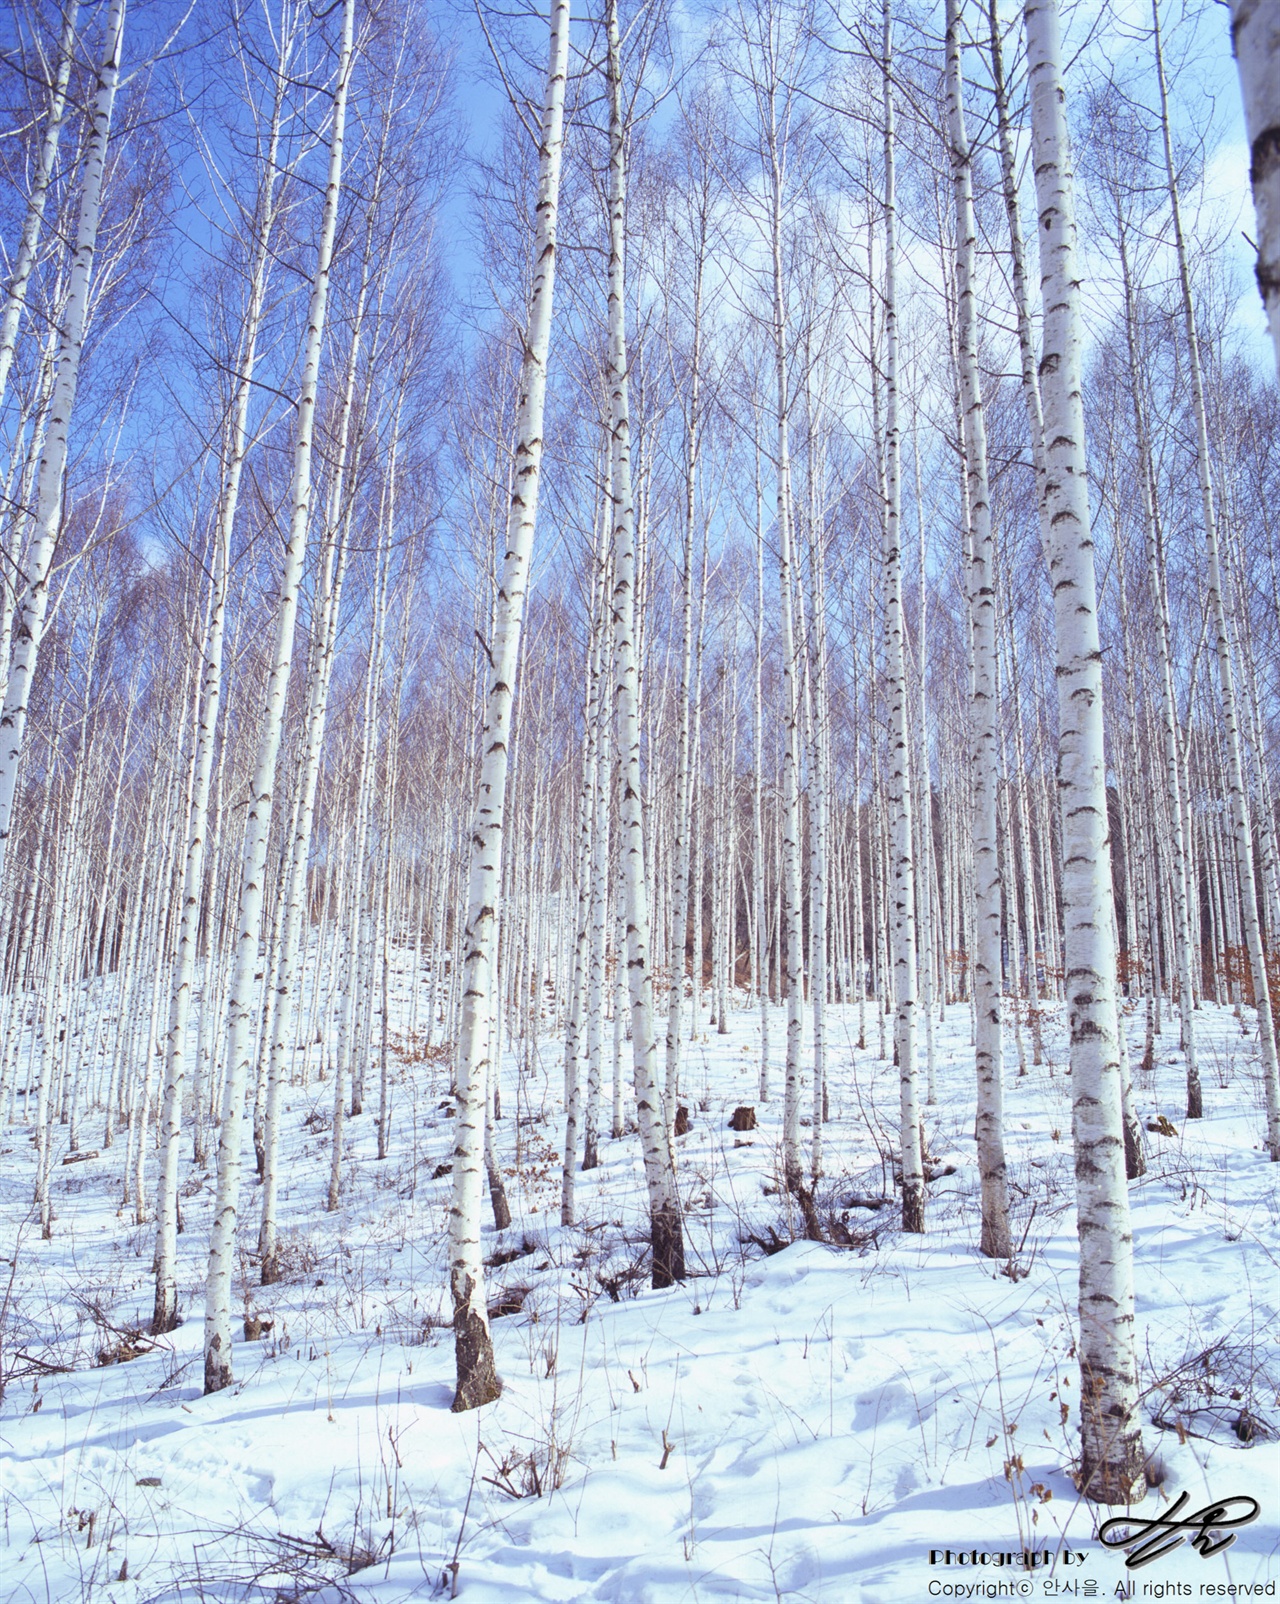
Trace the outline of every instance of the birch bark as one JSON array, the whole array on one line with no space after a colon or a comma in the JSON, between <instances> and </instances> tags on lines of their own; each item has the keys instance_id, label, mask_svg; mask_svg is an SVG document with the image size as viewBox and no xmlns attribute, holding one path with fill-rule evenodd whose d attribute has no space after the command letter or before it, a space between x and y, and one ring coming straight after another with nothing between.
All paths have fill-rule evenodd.
<instances>
[{"instance_id":1,"label":"birch bark","mask_svg":"<svg viewBox=\"0 0 1280 1604\"><path fill-rule=\"evenodd\" d=\"M665 1099L667 1120L674 1123L678 1091L689 897L691 798L690 728L692 708L691 683L694 623L694 528L700 431L700 396L703 280L707 239L707 221L705 207L698 215L698 231L695 244L690 373L685 425L684 543L682 585L682 626L676 802L676 860L671 901L668 1020L666 1036Z\"/></svg>"},{"instance_id":2,"label":"birch bark","mask_svg":"<svg viewBox=\"0 0 1280 1604\"><path fill-rule=\"evenodd\" d=\"M974 284L976 248L971 159L964 116L961 47L961 0L946 0L946 88L949 143L956 216L957 352L967 475L971 547L968 586L972 632L973 672L970 730L974 920L973 982L976 1037L977 1106L975 1128L981 1191L980 1251L987 1257L1003 1258L1011 1254L1003 1135L1002 970L1002 892L998 832L998 793L1000 774L997 675L995 551L988 479L986 425L978 366L978 334Z\"/></svg>"},{"instance_id":3,"label":"birch bark","mask_svg":"<svg viewBox=\"0 0 1280 1604\"><path fill-rule=\"evenodd\" d=\"M18 245L14 255L3 314L0 318L0 406L4 400L31 273L35 262L44 213L66 111L67 91L73 59L78 0L64 0L56 73L51 85L47 120Z\"/></svg>"},{"instance_id":4,"label":"birch bark","mask_svg":"<svg viewBox=\"0 0 1280 1604\"><path fill-rule=\"evenodd\" d=\"M1250 178L1258 229L1256 279L1267 315L1280 373L1280 10L1272 0L1229 0L1232 18L1231 37L1241 84L1245 121L1251 152Z\"/></svg>"},{"instance_id":5,"label":"birch bark","mask_svg":"<svg viewBox=\"0 0 1280 1604\"><path fill-rule=\"evenodd\" d=\"M172 1330L177 1322L176 1283L177 1194L182 1102L185 1079L187 1030L201 915L210 790L222 690L222 673L231 544L248 441L248 418L276 212L277 162L288 60L283 53L276 71L271 119L254 222L254 244L239 368L218 507L209 618L205 633L193 779L189 811L180 921L165 1050L165 1080L161 1125L163 1148L157 1200L156 1290L151 1329L153 1335Z\"/></svg>"},{"instance_id":6,"label":"birch bark","mask_svg":"<svg viewBox=\"0 0 1280 1604\"><path fill-rule=\"evenodd\" d=\"M285 907L280 956L275 979L276 994L265 1119L263 1194L259 1246L262 1285L272 1284L278 1277L277 1220L279 1102L288 1038L293 1028L298 985L305 968L305 942L302 937L309 860L320 768L355 499L346 489L351 457L359 451L359 433L353 449L352 434L365 314L375 275L373 233L384 178L388 121L384 118L373 188L366 223L360 285L354 309L339 422L336 460L327 498L326 532L315 606L314 635L300 763L301 782L291 823L288 867L283 892ZM335 1207L341 1152L342 1076L335 1075L335 1118L328 1207ZM394 477L400 413L396 406L388 478ZM380 1143L386 1139L380 1126Z\"/></svg>"},{"instance_id":7,"label":"birch bark","mask_svg":"<svg viewBox=\"0 0 1280 1604\"><path fill-rule=\"evenodd\" d=\"M896 290L896 189L891 0L884 0L882 14L882 55L885 192L885 484L884 559L886 666L890 703L889 799L892 842L890 901L899 1086L903 1230L924 1232L924 1181L916 1050L917 1023L914 859L912 833L910 738L902 599L900 433L898 418L898 348Z\"/></svg>"},{"instance_id":8,"label":"birch bark","mask_svg":"<svg viewBox=\"0 0 1280 1604\"><path fill-rule=\"evenodd\" d=\"M776 510L778 536L780 639L783 675L782 830L782 926L780 942L787 1008L783 1122L783 1179L788 1190L797 1193L804 1183L800 1136L804 999L804 952L802 926L801 708L800 665L794 617L794 528L791 485L786 303L782 266L783 151L777 111L777 65L772 56L774 41L770 34L769 78L764 91L764 141L769 185L773 355L775 372Z\"/></svg>"},{"instance_id":9,"label":"birch bark","mask_svg":"<svg viewBox=\"0 0 1280 1604\"><path fill-rule=\"evenodd\" d=\"M29 699L48 608L50 568L62 520L64 479L102 205L106 158L119 73L127 0L110 0L102 53L97 64L90 132L86 148L75 241L47 432L37 474L32 541L23 573L12 657L0 720L0 876L11 830L14 798L27 721Z\"/></svg>"},{"instance_id":10,"label":"birch bark","mask_svg":"<svg viewBox=\"0 0 1280 1604\"><path fill-rule=\"evenodd\" d=\"M482 742L481 770L471 833L466 927L462 935L464 978L456 1068L457 1118L449 1225L449 1256L457 1380L453 1409L460 1412L493 1401L500 1392L488 1323L480 1245L485 1110L491 1013L494 1007L496 915L500 888L513 692L534 531L543 452L543 423L556 259L556 242L570 20L568 0L551 0L548 68L541 122L532 290L521 371L514 473L500 586L496 604Z\"/></svg>"},{"instance_id":11,"label":"birch bark","mask_svg":"<svg viewBox=\"0 0 1280 1604\"><path fill-rule=\"evenodd\" d=\"M614 707L621 785L619 847L625 896L626 955L637 1109L650 1211L653 1286L660 1289L684 1278L683 1229L668 1134L657 1079L657 1052L650 959L649 895L645 872L645 839L640 767L639 678L635 639L637 562L631 475L631 442L625 314L625 249L626 181L619 30L616 0L607 0L610 180L609 205L608 333L614 573L612 599L614 654Z\"/></svg>"},{"instance_id":12,"label":"birch bark","mask_svg":"<svg viewBox=\"0 0 1280 1604\"><path fill-rule=\"evenodd\" d=\"M597 601L601 569L598 548L593 555L591 622L580 760L582 772L579 801L577 883L570 1004L566 1030L564 1067L566 1126L562 1175L560 1224L571 1227L575 1222L575 1173L578 1160L578 1135L582 1100L581 1089L588 960L588 945L590 938L592 853L594 813L594 793L597 780L597 707L600 680L599 661L601 646Z\"/></svg>"},{"instance_id":13,"label":"birch bark","mask_svg":"<svg viewBox=\"0 0 1280 1604\"><path fill-rule=\"evenodd\" d=\"M919 585L917 637L917 687L919 743L915 821L918 869L919 920L918 938L920 997L925 1029L926 1101L931 1107L937 1103L936 1044L934 1023L937 951L935 910L936 884L933 844L933 795L927 672L927 577L925 519L918 428L913 425L913 457L917 518Z\"/></svg>"},{"instance_id":14,"label":"birch bark","mask_svg":"<svg viewBox=\"0 0 1280 1604\"><path fill-rule=\"evenodd\" d=\"M1135 1364L1132 1248L1121 1119L1121 1067L1117 1040L1116 963L1104 746L1101 656L1084 445L1081 288L1076 256L1073 171L1068 132L1056 0L1025 0L1024 13L1027 39L1033 164L1040 226L1043 350L1040 368L1045 427L1045 487L1057 653L1062 888L1080 1258L1078 1349L1081 1363L1082 1493L1104 1504L1140 1501L1146 1490Z\"/></svg>"},{"instance_id":15,"label":"birch bark","mask_svg":"<svg viewBox=\"0 0 1280 1604\"><path fill-rule=\"evenodd\" d=\"M1027 412L1033 465L1036 483L1041 545L1047 563L1052 534L1046 523L1044 430L1039 377L1031 323L1024 240L1021 222L1013 132L1009 114L997 0L988 0L989 34L995 107L996 111L1003 197L1009 230L1011 276L1017 326L1024 404Z\"/></svg>"},{"instance_id":16,"label":"birch bark","mask_svg":"<svg viewBox=\"0 0 1280 1604\"><path fill-rule=\"evenodd\" d=\"M204 1393L220 1391L231 1383L231 1283L242 1164L241 1143L246 1076L253 1056L254 1000L262 929L264 877L279 754L312 497L311 469L317 392L342 170L346 109L352 62L355 0L345 0L334 93L329 161L316 263L311 287L294 442L288 542L281 579L271 663L246 820L237 923L235 973L228 1009L228 1045L218 1157L218 1181L208 1261L204 1339Z\"/></svg>"},{"instance_id":17,"label":"birch bark","mask_svg":"<svg viewBox=\"0 0 1280 1604\"><path fill-rule=\"evenodd\" d=\"M754 451L756 516L755 547L756 610L753 667L752 868L754 946L752 969L759 1011L760 1031L760 1052L758 1078L758 1095L762 1103L769 1100L769 1007L770 997L763 816L763 676L764 654L764 502L761 482L759 428L757 420Z\"/></svg>"},{"instance_id":18,"label":"birch bark","mask_svg":"<svg viewBox=\"0 0 1280 1604\"><path fill-rule=\"evenodd\" d=\"M1156 631L1160 705L1160 740L1164 763L1172 852L1172 877L1179 985L1182 1046L1186 1061L1187 1119L1203 1116L1203 1100L1196 1053L1192 979L1192 949L1186 848L1178 744L1177 711L1173 679L1171 630L1164 579L1164 567L1141 369L1137 350L1133 282L1128 256L1126 228L1117 199L1117 221L1125 307L1126 344L1142 499L1148 573L1157 623Z\"/></svg>"},{"instance_id":19,"label":"birch bark","mask_svg":"<svg viewBox=\"0 0 1280 1604\"><path fill-rule=\"evenodd\" d=\"M599 687L595 707L596 731L595 777L591 877L591 922L588 987L588 1093L584 1137L583 1169L588 1170L598 1166L598 1134L607 987L606 966L609 908L610 798L614 783L614 767L609 699L603 690L610 650L608 640L612 622L607 611L613 569L608 547L612 541L610 509L606 511L606 548L599 561L601 593ZM615 1139L622 1136L621 1119L616 1113L610 1130Z\"/></svg>"},{"instance_id":20,"label":"birch bark","mask_svg":"<svg viewBox=\"0 0 1280 1604\"><path fill-rule=\"evenodd\" d=\"M1210 609L1218 663L1227 760L1227 780L1246 945L1252 976L1266 1099L1268 1148L1272 1162L1280 1162L1280 1074L1268 974L1259 921L1252 824L1246 780L1232 650L1225 605L1201 357L1172 144L1167 89L1161 41L1158 0L1152 0L1153 40L1161 109L1161 124L1166 174L1172 217L1196 430L1196 449ZM1280 185L1280 146L1271 152Z\"/></svg>"}]
</instances>

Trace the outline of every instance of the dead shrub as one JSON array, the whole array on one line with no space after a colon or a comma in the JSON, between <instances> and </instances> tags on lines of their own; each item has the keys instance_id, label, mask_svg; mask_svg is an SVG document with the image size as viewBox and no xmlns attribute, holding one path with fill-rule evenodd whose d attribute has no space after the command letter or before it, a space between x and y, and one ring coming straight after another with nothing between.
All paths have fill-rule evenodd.
<instances>
[{"instance_id":1,"label":"dead shrub","mask_svg":"<svg viewBox=\"0 0 1280 1604\"><path fill-rule=\"evenodd\" d=\"M532 1289L528 1284L515 1283L501 1289L488 1306L488 1316L491 1321L500 1318L520 1313Z\"/></svg>"},{"instance_id":2,"label":"dead shrub","mask_svg":"<svg viewBox=\"0 0 1280 1604\"><path fill-rule=\"evenodd\" d=\"M320 1252L311 1239L299 1230L294 1229L284 1233L278 1240L275 1265L277 1282L299 1281L310 1276L321 1262Z\"/></svg>"}]
</instances>

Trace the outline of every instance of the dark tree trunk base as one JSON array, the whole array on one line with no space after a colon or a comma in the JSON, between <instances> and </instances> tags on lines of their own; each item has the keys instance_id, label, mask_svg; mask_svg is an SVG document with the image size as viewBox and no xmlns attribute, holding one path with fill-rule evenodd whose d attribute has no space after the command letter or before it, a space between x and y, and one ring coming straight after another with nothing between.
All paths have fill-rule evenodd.
<instances>
[{"instance_id":1,"label":"dark tree trunk base","mask_svg":"<svg viewBox=\"0 0 1280 1604\"><path fill-rule=\"evenodd\" d=\"M166 1334L176 1329L180 1323L174 1295L169 1289L164 1292L157 1291L149 1334L156 1336Z\"/></svg>"},{"instance_id":2,"label":"dark tree trunk base","mask_svg":"<svg viewBox=\"0 0 1280 1604\"><path fill-rule=\"evenodd\" d=\"M924 1203L923 1186L907 1185L904 1181L902 1204L902 1228L905 1233L923 1234L925 1230Z\"/></svg>"},{"instance_id":3,"label":"dark tree trunk base","mask_svg":"<svg viewBox=\"0 0 1280 1604\"><path fill-rule=\"evenodd\" d=\"M1133 1121L1125 1119L1123 1125L1126 1172L1126 1178L1132 1182L1146 1172L1146 1161L1142 1149L1140 1138Z\"/></svg>"},{"instance_id":4,"label":"dark tree trunk base","mask_svg":"<svg viewBox=\"0 0 1280 1604\"><path fill-rule=\"evenodd\" d=\"M981 1255L991 1259L1011 1259L1013 1250L1010 1237L1006 1223L989 1222L984 1220L981 1227L979 1249Z\"/></svg>"},{"instance_id":5,"label":"dark tree trunk base","mask_svg":"<svg viewBox=\"0 0 1280 1604\"><path fill-rule=\"evenodd\" d=\"M502 1383L497 1374L490 1333L484 1320L469 1307L469 1282L468 1297L455 1306L454 1325L457 1384L451 1408L453 1412L464 1412L494 1402L502 1393Z\"/></svg>"},{"instance_id":6,"label":"dark tree trunk base","mask_svg":"<svg viewBox=\"0 0 1280 1604\"><path fill-rule=\"evenodd\" d=\"M215 1335L212 1348L205 1353L204 1370L204 1394L209 1395L225 1389L233 1383L233 1377L229 1354L224 1357L221 1352L221 1338Z\"/></svg>"},{"instance_id":7,"label":"dark tree trunk base","mask_svg":"<svg viewBox=\"0 0 1280 1604\"><path fill-rule=\"evenodd\" d=\"M816 1242L825 1242L826 1238L819 1219L812 1190L800 1185L794 1189L804 1222L804 1234L805 1240Z\"/></svg>"},{"instance_id":8,"label":"dark tree trunk base","mask_svg":"<svg viewBox=\"0 0 1280 1604\"><path fill-rule=\"evenodd\" d=\"M511 1225L512 1217L502 1178L497 1166L493 1165L488 1170L489 1190L495 1229L499 1231L507 1229Z\"/></svg>"},{"instance_id":9,"label":"dark tree trunk base","mask_svg":"<svg viewBox=\"0 0 1280 1604\"><path fill-rule=\"evenodd\" d=\"M1085 1450L1078 1484L1082 1495L1093 1502L1111 1505L1129 1505L1141 1502L1148 1492L1140 1429L1134 1428L1116 1434L1107 1444L1105 1456L1095 1458Z\"/></svg>"},{"instance_id":10,"label":"dark tree trunk base","mask_svg":"<svg viewBox=\"0 0 1280 1604\"><path fill-rule=\"evenodd\" d=\"M1187 1080L1187 1106L1185 1118L1190 1119L1196 1119L1203 1118L1203 1103L1201 1083L1197 1072L1189 1072Z\"/></svg>"},{"instance_id":11,"label":"dark tree trunk base","mask_svg":"<svg viewBox=\"0 0 1280 1604\"><path fill-rule=\"evenodd\" d=\"M662 1289L685 1279L685 1266L682 1221L677 1207L669 1205L651 1215L652 1255L652 1284L655 1289Z\"/></svg>"}]
</instances>

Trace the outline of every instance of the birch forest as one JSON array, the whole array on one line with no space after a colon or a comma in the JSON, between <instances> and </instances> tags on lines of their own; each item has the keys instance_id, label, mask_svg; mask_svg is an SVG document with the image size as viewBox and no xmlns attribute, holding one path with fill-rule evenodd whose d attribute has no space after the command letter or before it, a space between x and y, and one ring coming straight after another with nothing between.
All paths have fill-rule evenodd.
<instances>
[{"instance_id":1,"label":"birch forest","mask_svg":"<svg viewBox=\"0 0 1280 1604\"><path fill-rule=\"evenodd\" d=\"M1132 1578L1275 1593L1280 1439L1280 4L1275 0L599 0L499 7L493 0L9 0L0 37L0 1600L796 1600L888 1604L938 1597L1134 1597Z\"/></svg>"}]
</instances>

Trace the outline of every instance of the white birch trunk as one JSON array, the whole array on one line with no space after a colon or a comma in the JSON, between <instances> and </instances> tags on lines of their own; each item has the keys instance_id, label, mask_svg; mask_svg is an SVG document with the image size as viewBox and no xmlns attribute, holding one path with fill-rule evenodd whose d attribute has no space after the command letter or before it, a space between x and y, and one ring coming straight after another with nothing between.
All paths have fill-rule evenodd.
<instances>
[{"instance_id":1,"label":"white birch trunk","mask_svg":"<svg viewBox=\"0 0 1280 1604\"><path fill-rule=\"evenodd\" d=\"M1041 544L1047 564L1052 534L1046 524L1044 433L1038 368L1032 331L1025 251L1020 212L1014 139L1009 116L997 0L988 0L989 32L1003 197L1009 230L1011 278L1018 335L1024 405L1027 412L1038 509Z\"/></svg>"},{"instance_id":2,"label":"white birch trunk","mask_svg":"<svg viewBox=\"0 0 1280 1604\"><path fill-rule=\"evenodd\" d=\"M74 250L47 433L37 475L32 541L21 577L21 594L11 662L0 720L0 876L11 830L18 769L24 741L31 689L48 608L50 568L62 520L63 486L102 204L104 175L114 102L118 85L126 0L112 0L107 16L103 50L97 68L90 131L85 156Z\"/></svg>"},{"instance_id":3,"label":"white birch trunk","mask_svg":"<svg viewBox=\"0 0 1280 1604\"><path fill-rule=\"evenodd\" d=\"M273 1020L264 1126L264 1161L262 1214L258 1246L261 1263L261 1284L268 1285L279 1279L277 1221L279 1102L285 1059L292 1030L300 968L305 964L305 945L302 936L307 887L307 871L332 668L346 550L345 523L333 535L326 556L310 679L300 769L302 783L293 816L287 870L281 895L284 903L282 939L275 981L277 996ZM337 1145L341 1145L341 1128L337 1130Z\"/></svg>"},{"instance_id":4,"label":"white birch trunk","mask_svg":"<svg viewBox=\"0 0 1280 1604\"><path fill-rule=\"evenodd\" d=\"M1192 937L1189 913L1188 864L1178 746L1177 707L1174 689L1171 632L1164 578L1164 566L1142 382L1135 335L1135 314L1125 226L1118 216L1120 253L1125 300L1126 341L1142 495L1148 574L1156 620L1160 707L1160 736L1169 816L1175 932L1179 980L1182 1049L1186 1058L1187 1118L1203 1117L1203 1100L1196 1053L1192 972Z\"/></svg>"},{"instance_id":5,"label":"white birch trunk","mask_svg":"<svg viewBox=\"0 0 1280 1604\"><path fill-rule=\"evenodd\" d=\"M1256 278L1267 315L1280 373L1280 9L1273 0L1229 0L1232 17L1231 38L1241 84L1245 123L1251 152L1250 176L1257 226Z\"/></svg>"},{"instance_id":6,"label":"white birch trunk","mask_svg":"<svg viewBox=\"0 0 1280 1604\"><path fill-rule=\"evenodd\" d=\"M760 468L758 429L755 450L756 536L756 600L753 702L752 839L752 884L754 937L753 976L760 1018L760 1050L758 1080L758 1095L762 1103L769 1100L769 950L766 901L763 817L763 693L764 629L764 507Z\"/></svg>"},{"instance_id":7,"label":"white birch trunk","mask_svg":"<svg viewBox=\"0 0 1280 1604\"><path fill-rule=\"evenodd\" d=\"M222 669L231 544L248 441L248 419L274 221L278 145L284 86L283 61L277 77L256 225L240 367L227 446L214 543L211 610L204 640L202 677L179 928L165 1048L165 1077L161 1127L163 1147L157 1203L156 1291L151 1330L153 1335L172 1330L177 1322L176 1285L177 1194L182 1102L185 1079L187 1031L201 913L210 792L222 690Z\"/></svg>"},{"instance_id":8,"label":"white birch trunk","mask_svg":"<svg viewBox=\"0 0 1280 1604\"><path fill-rule=\"evenodd\" d=\"M626 953L637 1111L649 1202L652 1242L652 1283L657 1289L684 1279L683 1229L668 1134L672 1116L664 1120L657 1077L657 1051L650 956L649 897L645 871L645 840L640 768L638 657L635 641L637 564L631 474L631 451L624 279L626 188L620 52L616 0L609 0L607 12L610 168L609 211L608 333L614 573L612 599L615 686L614 707L621 785L619 849L625 893Z\"/></svg>"},{"instance_id":9,"label":"white birch trunk","mask_svg":"<svg viewBox=\"0 0 1280 1604\"><path fill-rule=\"evenodd\" d=\"M1025 0L1033 160L1038 205L1043 309L1043 353L1040 368L1045 425L1045 488L1056 631L1065 963L1072 1079L1078 1231L1080 1236L1078 1349L1081 1363L1082 1493L1100 1503L1140 1501L1146 1491L1135 1365L1132 1251L1121 1117L1121 1067L1117 1041L1116 968L1104 745L1101 657L1085 457L1081 383L1083 320L1076 253L1073 176L1062 77L1057 0Z\"/></svg>"},{"instance_id":10,"label":"white birch trunk","mask_svg":"<svg viewBox=\"0 0 1280 1604\"><path fill-rule=\"evenodd\" d=\"M933 843L933 795L929 711L927 695L927 581L925 523L918 427L913 427L913 460L916 496L919 563L918 671L917 684L920 739L915 822L917 845L919 916L918 944L921 1006L924 1018L926 1069L926 1103L930 1106L937 1104L935 1014L936 936L935 903L936 882Z\"/></svg>"},{"instance_id":11,"label":"white birch trunk","mask_svg":"<svg viewBox=\"0 0 1280 1604\"><path fill-rule=\"evenodd\" d=\"M776 107L776 81L770 81L766 93L767 119L764 131L769 182L773 356L775 369L776 501L779 559L780 643L784 684L783 699L784 737L782 759L783 924L780 941L785 977L787 1024L783 1120L783 1181L789 1191L798 1192L804 1183L800 1139L804 1002L804 956L802 926L801 699L793 597L794 531L790 467L788 386L786 364L787 317L782 268L782 216L783 180Z\"/></svg>"},{"instance_id":12,"label":"white birch trunk","mask_svg":"<svg viewBox=\"0 0 1280 1604\"><path fill-rule=\"evenodd\" d=\"M204 1336L204 1389L207 1395L231 1384L231 1284L242 1165L241 1142L246 1077L253 1054L254 1003L262 929L264 877L279 753L311 505L311 467L317 391L342 169L346 108L351 71L355 0L345 0L337 68L329 160L316 265L311 289L297 413L291 488L289 534L281 580L270 673L251 786L245 833L236 935L235 972L228 1009L227 1061L219 1139L217 1192L209 1248Z\"/></svg>"},{"instance_id":13,"label":"white birch trunk","mask_svg":"<svg viewBox=\"0 0 1280 1604\"><path fill-rule=\"evenodd\" d=\"M44 214L66 110L67 91L74 53L77 0L63 0L64 7L55 76L50 88L49 110L18 246L14 254L3 313L0 317L0 407L4 400L31 273L35 263Z\"/></svg>"},{"instance_id":14,"label":"white birch trunk","mask_svg":"<svg viewBox=\"0 0 1280 1604\"><path fill-rule=\"evenodd\" d=\"M588 1093L584 1134L583 1171L598 1165L598 1136L606 999L606 966L609 909L610 797L614 782L610 699L604 691L605 666L611 653L608 605L612 579L612 560L606 551L601 557L600 686L596 701L596 752L591 877L591 925L589 959L587 1032L588 1047ZM610 1127L614 1140L623 1136L619 1118L615 1116ZM606 541L611 542L610 514L606 509Z\"/></svg>"},{"instance_id":15,"label":"white birch trunk","mask_svg":"<svg viewBox=\"0 0 1280 1604\"><path fill-rule=\"evenodd\" d=\"M673 1124L678 1093L689 899L691 796L691 742L693 629L694 623L694 530L700 418L699 408L702 325L702 291L706 241L705 216L694 265L693 334L685 433L684 540L682 591L681 675L678 696L678 735L675 830L675 870L671 901L669 961L670 981L666 1040L665 1107L667 1120Z\"/></svg>"},{"instance_id":16,"label":"white birch trunk","mask_svg":"<svg viewBox=\"0 0 1280 1604\"><path fill-rule=\"evenodd\" d=\"M1227 779L1245 938L1252 976L1267 1107L1267 1144L1272 1162L1280 1162L1280 1074L1268 974L1259 919L1251 815L1246 781L1232 651L1226 614L1210 453L1202 366L1171 136L1167 91L1161 43L1158 0L1152 0L1153 36L1160 99L1163 146L1175 241L1196 428L1196 453L1200 487L1211 624L1215 638L1227 755ZM1280 186L1280 148L1274 145L1274 132L1270 158L1276 173L1270 182ZM1274 331L1278 313L1268 305ZM1259 156L1255 142L1255 174Z\"/></svg>"},{"instance_id":17,"label":"white birch trunk","mask_svg":"<svg viewBox=\"0 0 1280 1604\"><path fill-rule=\"evenodd\" d=\"M373 278L372 228L382 185L384 152L380 150L366 228L361 283L354 310L338 432L336 462L327 497L326 535L319 580L300 769L301 782L292 821L288 869L283 890L285 901L284 924L278 968L264 1128L264 1183L259 1243L262 1285L272 1284L278 1278L277 1223L279 1100L289 1036L293 1030L298 985L305 967L306 945L303 932L308 870L320 765L334 663L338 623L355 499L346 493L356 386L366 308ZM336 1208L342 1144L342 1075L335 1074L335 1104L328 1209ZM390 472L393 476L399 416L397 408Z\"/></svg>"},{"instance_id":18,"label":"white birch trunk","mask_svg":"<svg viewBox=\"0 0 1280 1604\"><path fill-rule=\"evenodd\" d=\"M974 947L972 959L976 1037L977 1096L975 1130L981 1189L980 1251L987 1257L1004 1258L1010 1255L1006 1169L1003 1140L1002 971L1002 892L998 832L998 794L1000 771L997 675L995 551L988 479L986 427L978 365L978 332L975 300L976 232L972 192L972 167L964 116L961 50L961 0L946 0L946 86L948 131L956 217L957 351L971 531L971 556L968 584L973 650L973 686L970 713Z\"/></svg>"},{"instance_id":19,"label":"white birch trunk","mask_svg":"<svg viewBox=\"0 0 1280 1604\"><path fill-rule=\"evenodd\" d=\"M594 555L591 615L591 631L581 747L582 774L579 799L577 883L570 1004L565 1037L564 1082L566 1122L561 1193L560 1224L571 1227L575 1222L575 1175L578 1159L578 1139L582 1102L581 1094L585 1015L591 923L591 883L593 860L594 797L598 767L597 714L600 681L599 664L601 645L597 600L600 572L598 549Z\"/></svg>"},{"instance_id":20,"label":"white birch trunk","mask_svg":"<svg viewBox=\"0 0 1280 1604\"><path fill-rule=\"evenodd\" d=\"M909 716L902 597L900 447L897 382L896 233L895 148L892 66L892 17L890 0L884 0L882 15L885 191L885 439L886 495L884 541L886 664L890 703L889 800L892 847L890 902L899 1087L903 1230L910 1232L924 1231L924 1178L916 1053L917 1019L915 905Z\"/></svg>"},{"instance_id":21,"label":"white birch trunk","mask_svg":"<svg viewBox=\"0 0 1280 1604\"><path fill-rule=\"evenodd\" d=\"M453 1410L461 1411L487 1404L500 1394L488 1324L480 1240L485 1110L491 1013L495 1006L496 916L500 890L514 683L536 518L543 448L543 422L556 258L556 241L569 35L569 0L551 0L548 74L542 112L532 290L521 371L513 485L491 647L478 789L471 833L466 927L462 937L464 977L456 1073L457 1119L449 1225L449 1250L457 1381Z\"/></svg>"}]
</instances>

